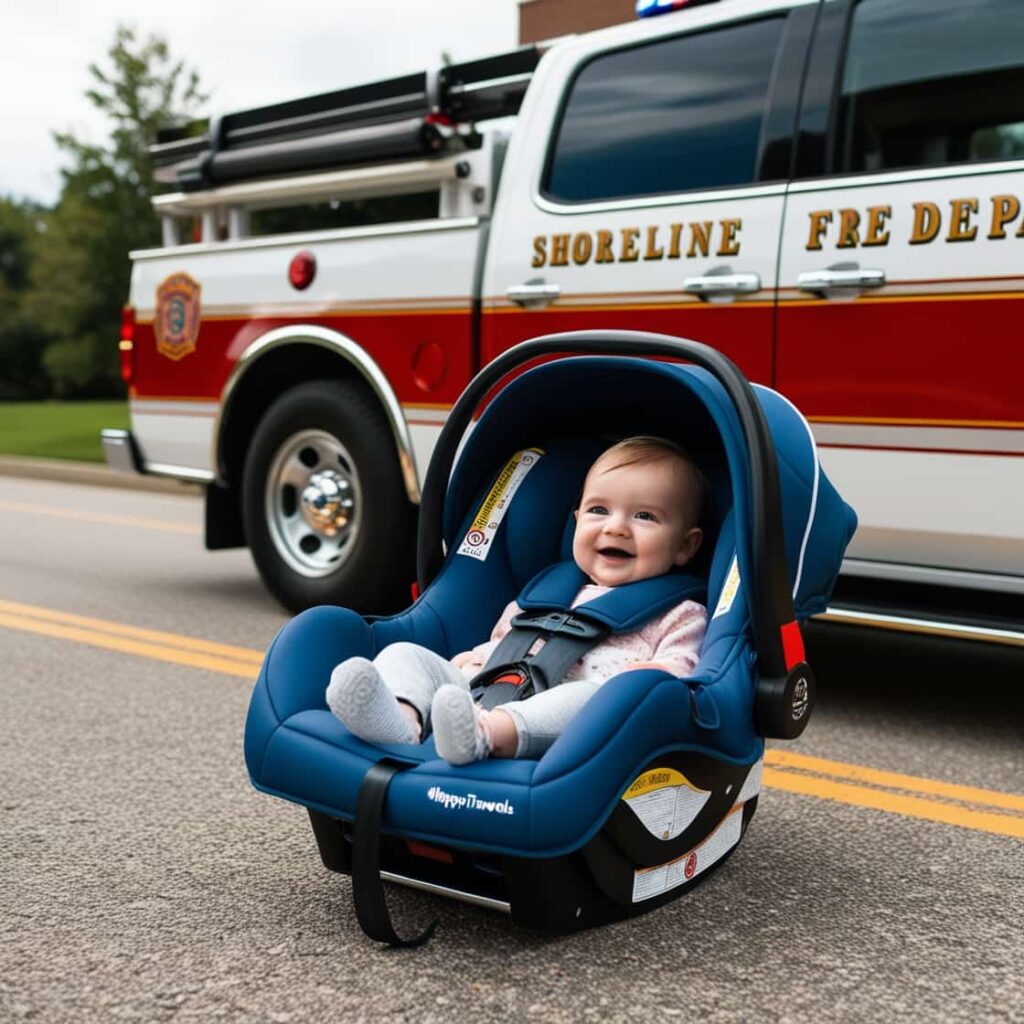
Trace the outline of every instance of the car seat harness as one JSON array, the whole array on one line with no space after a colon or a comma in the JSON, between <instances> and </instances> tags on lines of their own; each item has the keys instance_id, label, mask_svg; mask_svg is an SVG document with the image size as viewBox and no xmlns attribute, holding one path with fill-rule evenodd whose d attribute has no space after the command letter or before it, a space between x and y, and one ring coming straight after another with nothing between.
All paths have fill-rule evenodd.
<instances>
[{"instance_id":1,"label":"car seat harness","mask_svg":"<svg viewBox=\"0 0 1024 1024\"><path fill-rule=\"evenodd\" d=\"M636 630L659 614L687 599L704 601L707 586L692 574L677 572L620 586L574 608L571 603L589 579L572 560L548 567L528 583L516 602L524 611L512 619L510 632L500 641L482 671L470 681L471 691L483 708L490 709L508 701L521 700L559 684L581 658L610 635Z\"/></svg>"}]
</instances>

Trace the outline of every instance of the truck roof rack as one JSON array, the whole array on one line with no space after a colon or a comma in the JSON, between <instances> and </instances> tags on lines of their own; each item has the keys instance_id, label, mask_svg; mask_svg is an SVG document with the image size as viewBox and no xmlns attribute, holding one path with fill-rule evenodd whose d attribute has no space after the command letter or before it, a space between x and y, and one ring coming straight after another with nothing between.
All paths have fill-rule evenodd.
<instances>
[{"instance_id":1,"label":"truck roof rack","mask_svg":"<svg viewBox=\"0 0 1024 1024\"><path fill-rule=\"evenodd\" d=\"M191 125L162 130L151 148L155 181L190 191L283 174L302 173L354 165L442 155L478 147L479 138L472 126L479 121L515 114L542 53L537 47L525 47L500 55L295 100L241 111Z\"/></svg>"}]
</instances>

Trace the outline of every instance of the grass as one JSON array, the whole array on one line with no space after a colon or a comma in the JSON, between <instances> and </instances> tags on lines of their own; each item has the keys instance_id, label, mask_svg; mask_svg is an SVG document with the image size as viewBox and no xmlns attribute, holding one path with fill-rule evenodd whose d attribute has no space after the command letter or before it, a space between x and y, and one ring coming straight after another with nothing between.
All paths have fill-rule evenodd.
<instances>
[{"instance_id":1,"label":"grass","mask_svg":"<svg viewBox=\"0 0 1024 1024\"><path fill-rule=\"evenodd\" d=\"M104 462L99 430L106 427L127 429L130 424L127 401L98 401L64 402L48 401L44 402L0 402L0 454L97 462Z\"/></svg>"}]
</instances>

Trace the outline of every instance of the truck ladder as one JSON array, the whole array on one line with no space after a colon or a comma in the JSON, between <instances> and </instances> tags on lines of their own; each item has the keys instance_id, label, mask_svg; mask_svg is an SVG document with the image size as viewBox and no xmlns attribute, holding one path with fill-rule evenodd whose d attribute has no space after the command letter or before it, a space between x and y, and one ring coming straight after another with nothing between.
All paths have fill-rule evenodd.
<instances>
[{"instance_id":1,"label":"truck ladder","mask_svg":"<svg viewBox=\"0 0 1024 1024\"><path fill-rule=\"evenodd\" d=\"M151 148L155 180L190 192L262 178L410 159L428 159L480 147L480 137L472 127L479 121L515 114L542 53L537 47L526 47L504 54L309 97L238 112L181 127L162 130Z\"/></svg>"}]
</instances>

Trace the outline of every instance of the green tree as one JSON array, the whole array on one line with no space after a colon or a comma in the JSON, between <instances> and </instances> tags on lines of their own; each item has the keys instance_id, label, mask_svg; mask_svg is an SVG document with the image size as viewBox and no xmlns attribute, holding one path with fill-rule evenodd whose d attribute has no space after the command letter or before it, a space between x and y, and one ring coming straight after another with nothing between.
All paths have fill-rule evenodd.
<instances>
[{"instance_id":1,"label":"green tree","mask_svg":"<svg viewBox=\"0 0 1024 1024\"><path fill-rule=\"evenodd\" d=\"M33 240L40 229L43 212L40 207L30 202L20 202L12 198L0 198L0 398L37 398L46 394L47 380L42 364L42 351L47 338L41 328L34 324L24 311L24 297L29 281Z\"/></svg>"},{"instance_id":2,"label":"green tree","mask_svg":"<svg viewBox=\"0 0 1024 1024\"><path fill-rule=\"evenodd\" d=\"M127 297L130 272L128 252L159 243L159 224L151 208L152 168L149 147L161 125L190 119L207 98L200 90L197 73L171 58L166 42L157 36L138 39L133 29L118 27L104 67L94 63L89 69L94 84L85 95L110 123L110 136L104 144L93 144L68 133L55 133L56 143L69 159L58 204L44 219L44 230L37 235L25 308L35 323L53 339L42 357L57 397L119 395L117 348L120 309Z\"/></svg>"}]
</instances>

